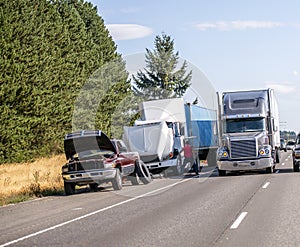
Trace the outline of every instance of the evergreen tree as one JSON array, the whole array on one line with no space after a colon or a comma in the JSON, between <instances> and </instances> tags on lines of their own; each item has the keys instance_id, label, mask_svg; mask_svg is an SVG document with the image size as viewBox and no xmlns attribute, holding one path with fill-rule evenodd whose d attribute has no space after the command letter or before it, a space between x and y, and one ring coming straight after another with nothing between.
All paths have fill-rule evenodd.
<instances>
[{"instance_id":1,"label":"evergreen tree","mask_svg":"<svg viewBox=\"0 0 300 247\"><path fill-rule=\"evenodd\" d=\"M135 85L133 88L136 93L144 95L144 97L151 99L155 99L177 97L181 97L185 92L190 85L190 81L192 76L192 71L186 73L187 66L187 62L185 60L180 68L176 71L179 60L179 53L174 51L174 40L169 36L163 33L162 36L156 36L154 46L155 44L155 49L152 51L146 48L146 65L145 72L139 71L136 76L133 76L133 80Z\"/></svg>"},{"instance_id":2,"label":"evergreen tree","mask_svg":"<svg viewBox=\"0 0 300 247\"><path fill-rule=\"evenodd\" d=\"M74 106L82 87L89 81L94 72L106 64L116 59L120 61L119 73L123 76L114 77L114 82L110 84L108 78L106 87L108 91L97 110L96 116L101 115L98 119L97 125L101 127L103 122L110 123L110 116L121 99L128 94L130 85L126 78L126 71L120 55L116 51L116 46L108 32L101 17L97 13L97 9L91 3L87 3L81 0L1 0L0 5L0 129L0 164L6 162L18 162L62 151L64 134L72 130L72 122ZM102 131L108 131L110 127L108 123ZM106 108L103 112L101 107ZM106 75L110 75L108 70Z\"/></svg>"}]
</instances>

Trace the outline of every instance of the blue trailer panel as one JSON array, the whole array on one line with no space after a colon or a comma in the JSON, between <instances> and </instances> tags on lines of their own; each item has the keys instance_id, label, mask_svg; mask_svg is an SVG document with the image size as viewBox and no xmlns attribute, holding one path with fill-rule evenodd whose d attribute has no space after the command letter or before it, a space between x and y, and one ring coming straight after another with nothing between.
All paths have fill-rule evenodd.
<instances>
[{"instance_id":1,"label":"blue trailer panel","mask_svg":"<svg viewBox=\"0 0 300 247\"><path fill-rule=\"evenodd\" d=\"M207 109L196 105L186 105L185 108L186 115L187 135L190 139L191 145L192 143L193 148L207 148L217 146L218 138L216 129L217 119L216 121L217 116L216 111Z\"/></svg>"}]
</instances>

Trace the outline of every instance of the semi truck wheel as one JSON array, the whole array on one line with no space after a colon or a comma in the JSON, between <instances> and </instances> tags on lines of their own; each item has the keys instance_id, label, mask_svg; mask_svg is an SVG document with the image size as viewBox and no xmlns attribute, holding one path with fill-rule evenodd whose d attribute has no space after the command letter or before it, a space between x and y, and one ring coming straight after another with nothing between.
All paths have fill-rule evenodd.
<instances>
[{"instance_id":1,"label":"semi truck wheel","mask_svg":"<svg viewBox=\"0 0 300 247\"><path fill-rule=\"evenodd\" d=\"M218 169L218 172L219 176L226 176L226 170L222 170Z\"/></svg>"},{"instance_id":2,"label":"semi truck wheel","mask_svg":"<svg viewBox=\"0 0 300 247\"><path fill-rule=\"evenodd\" d=\"M152 178L151 180L151 175L146 165L140 160L136 162L136 165L137 173L139 177L143 184L147 184L151 182Z\"/></svg>"},{"instance_id":3,"label":"semi truck wheel","mask_svg":"<svg viewBox=\"0 0 300 247\"><path fill-rule=\"evenodd\" d=\"M276 149L276 163L280 163L280 154L279 149Z\"/></svg>"},{"instance_id":4,"label":"semi truck wheel","mask_svg":"<svg viewBox=\"0 0 300 247\"><path fill-rule=\"evenodd\" d=\"M299 172L299 163L294 161L293 162L293 171L295 172Z\"/></svg>"},{"instance_id":5,"label":"semi truck wheel","mask_svg":"<svg viewBox=\"0 0 300 247\"><path fill-rule=\"evenodd\" d=\"M273 167L267 167L266 169L266 173L271 174L273 171Z\"/></svg>"},{"instance_id":6,"label":"semi truck wheel","mask_svg":"<svg viewBox=\"0 0 300 247\"><path fill-rule=\"evenodd\" d=\"M114 177L112 181L111 181L113 189L116 190L121 190L122 188L122 179L121 174L119 169L117 167L116 172L115 179Z\"/></svg>"}]
</instances>

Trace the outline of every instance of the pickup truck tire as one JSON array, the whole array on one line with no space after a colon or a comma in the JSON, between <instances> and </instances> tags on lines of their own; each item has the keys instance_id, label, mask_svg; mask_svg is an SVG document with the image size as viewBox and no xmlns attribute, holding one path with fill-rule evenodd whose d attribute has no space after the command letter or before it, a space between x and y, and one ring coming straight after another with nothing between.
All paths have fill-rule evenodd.
<instances>
[{"instance_id":1,"label":"pickup truck tire","mask_svg":"<svg viewBox=\"0 0 300 247\"><path fill-rule=\"evenodd\" d=\"M96 191L98 187L98 184L96 183L93 183L89 184L89 186L92 191Z\"/></svg>"},{"instance_id":2,"label":"pickup truck tire","mask_svg":"<svg viewBox=\"0 0 300 247\"><path fill-rule=\"evenodd\" d=\"M151 180L151 175L146 165L145 165L141 160L136 162L136 170L139 177L143 184L147 184L151 182L152 178Z\"/></svg>"},{"instance_id":3,"label":"pickup truck tire","mask_svg":"<svg viewBox=\"0 0 300 247\"><path fill-rule=\"evenodd\" d=\"M64 181L64 186L65 194L68 195L73 195L75 192L75 183L71 183L67 182Z\"/></svg>"},{"instance_id":4,"label":"pickup truck tire","mask_svg":"<svg viewBox=\"0 0 300 247\"><path fill-rule=\"evenodd\" d=\"M113 189L116 190L121 190L122 188L122 177L119 169L117 168L116 170L116 174L114 178L113 178L111 182L112 184Z\"/></svg>"}]
</instances>

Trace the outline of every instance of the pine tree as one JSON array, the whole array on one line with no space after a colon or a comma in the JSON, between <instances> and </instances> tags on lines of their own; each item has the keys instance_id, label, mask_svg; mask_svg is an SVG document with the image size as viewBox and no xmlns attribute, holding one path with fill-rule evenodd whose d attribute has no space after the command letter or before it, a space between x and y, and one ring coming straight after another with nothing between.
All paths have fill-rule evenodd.
<instances>
[{"instance_id":1,"label":"pine tree","mask_svg":"<svg viewBox=\"0 0 300 247\"><path fill-rule=\"evenodd\" d=\"M109 84L111 73L107 70L106 87L108 91L97 108L96 119L96 127L105 127L104 131L109 131L112 113L122 99L130 90L124 63L116 50L116 46L108 32L101 17L97 13L96 7L81 0L20 0L16 1L2 0L0 4L0 123L0 163L25 161L33 158L63 151L63 140L64 134L73 130L72 121L75 103L81 90L98 70L116 59L120 61L118 76L113 76L114 82Z\"/></svg>"},{"instance_id":2,"label":"pine tree","mask_svg":"<svg viewBox=\"0 0 300 247\"><path fill-rule=\"evenodd\" d=\"M190 85L190 83L192 76L192 71L186 73L187 63L185 60L180 68L176 71L179 60L179 53L174 51L174 40L169 36L163 33L162 36L156 36L154 44L156 48L152 51L146 48L146 65L145 72L138 71L136 76L133 76L133 80L135 85L133 88L137 94L142 94L145 98L154 99L178 97L182 96Z\"/></svg>"}]
</instances>

